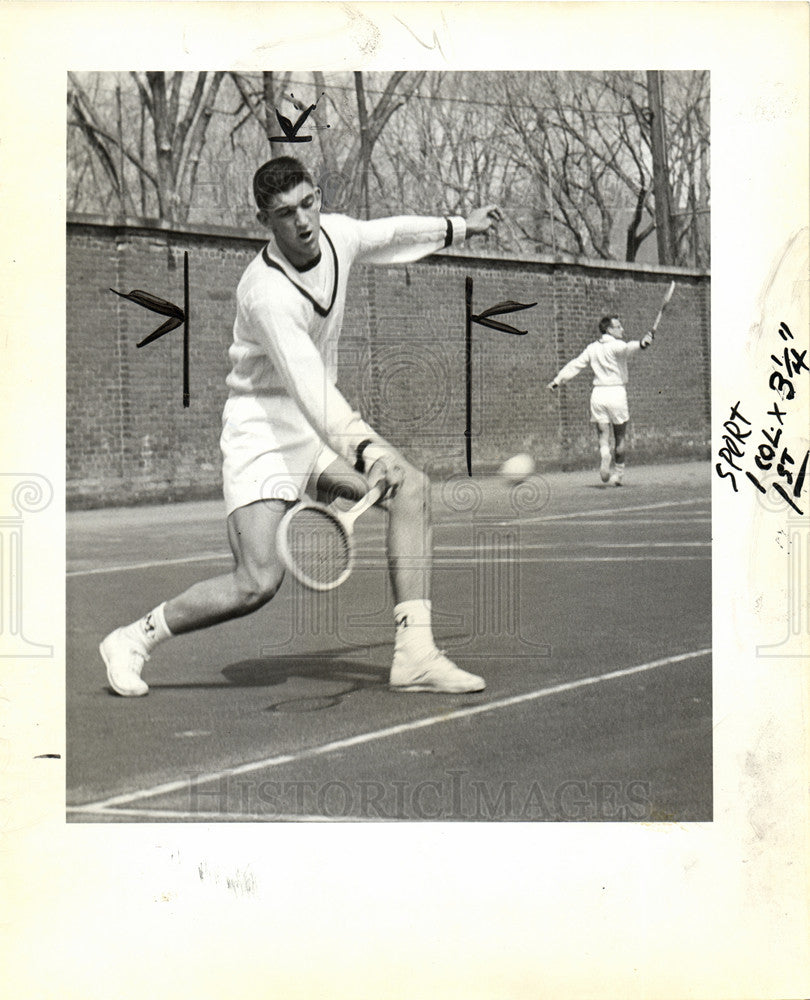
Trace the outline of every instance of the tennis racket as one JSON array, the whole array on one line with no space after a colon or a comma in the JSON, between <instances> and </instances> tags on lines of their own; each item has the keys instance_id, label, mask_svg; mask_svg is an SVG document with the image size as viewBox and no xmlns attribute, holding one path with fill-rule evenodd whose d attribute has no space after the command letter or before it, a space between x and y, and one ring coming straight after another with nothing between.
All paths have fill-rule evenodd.
<instances>
[{"instance_id":1,"label":"tennis racket","mask_svg":"<svg viewBox=\"0 0 810 1000\"><path fill-rule=\"evenodd\" d=\"M356 519L377 503L385 492L385 482L379 482L359 502L345 511L307 499L296 504L286 512L280 523L277 535L278 552L289 571L302 585L317 591L328 591L340 586L351 574L354 563L353 529Z\"/></svg>"},{"instance_id":2,"label":"tennis racket","mask_svg":"<svg viewBox=\"0 0 810 1000\"><path fill-rule=\"evenodd\" d=\"M650 330L651 334L655 334L664 312L673 295L675 288L675 283L673 280L670 284L665 294L660 308L653 324Z\"/></svg>"}]
</instances>

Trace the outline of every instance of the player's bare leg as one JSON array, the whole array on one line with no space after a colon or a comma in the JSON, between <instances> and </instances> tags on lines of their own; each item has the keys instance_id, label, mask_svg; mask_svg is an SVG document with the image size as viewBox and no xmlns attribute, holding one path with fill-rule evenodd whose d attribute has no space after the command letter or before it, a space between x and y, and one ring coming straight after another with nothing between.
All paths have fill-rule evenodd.
<instances>
[{"instance_id":1,"label":"player's bare leg","mask_svg":"<svg viewBox=\"0 0 810 1000\"><path fill-rule=\"evenodd\" d=\"M389 571L396 605L408 601L429 601L432 557L432 528L430 520L430 484L422 472L409 464L402 458L403 479L394 496L381 504L388 510L387 547ZM368 489L368 482L339 457L320 475L317 485L317 498L328 503L341 496L358 500Z\"/></svg>"},{"instance_id":2,"label":"player's bare leg","mask_svg":"<svg viewBox=\"0 0 810 1000\"><path fill-rule=\"evenodd\" d=\"M622 485L625 468L625 449L627 422L613 425L614 440L615 444L614 457L614 472L610 479L610 484L616 486Z\"/></svg>"},{"instance_id":3,"label":"player's bare leg","mask_svg":"<svg viewBox=\"0 0 810 1000\"><path fill-rule=\"evenodd\" d=\"M148 694L148 687L141 677L143 665L160 642L172 636L204 628L251 613L267 603L276 593L285 573L276 552L275 539L279 523L289 505L279 499L255 502L233 512L228 519L228 536L234 558L232 571L197 583L178 596L160 605L147 615L125 627L117 629L102 641L100 651L107 667L108 681L115 692L126 697Z\"/></svg>"},{"instance_id":4,"label":"player's bare leg","mask_svg":"<svg viewBox=\"0 0 810 1000\"><path fill-rule=\"evenodd\" d=\"M280 500L263 500L237 509L229 516L227 525L229 542L234 556L234 567L231 572L199 582L165 604L164 615L168 629L176 635L204 628L251 613L266 604L276 594L284 575L284 569L276 550L275 540L279 524L290 504Z\"/></svg>"},{"instance_id":5,"label":"player's bare leg","mask_svg":"<svg viewBox=\"0 0 810 1000\"><path fill-rule=\"evenodd\" d=\"M390 682L395 690L459 693L484 690L483 679L460 669L436 648L432 630L430 587L432 564L432 531L430 515L430 483L426 476L400 456L400 466L403 476L396 493L382 504L388 511L387 540L388 563L395 603L394 614L396 625L395 650ZM340 496L361 497L368 487L366 481L342 459L336 459L321 475L318 481L318 498L328 499Z\"/></svg>"},{"instance_id":6,"label":"player's bare leg","mask_svg":"<svg viewBox=\"0 0 810 1000\"><path fill-rule=\"evenodd\" d=\"M598 422L596 425L600 458L600 477L603 483L607 483L610 478L611 461L612 457L611 452L611 423Z\"/></svg>"}]
</instances>

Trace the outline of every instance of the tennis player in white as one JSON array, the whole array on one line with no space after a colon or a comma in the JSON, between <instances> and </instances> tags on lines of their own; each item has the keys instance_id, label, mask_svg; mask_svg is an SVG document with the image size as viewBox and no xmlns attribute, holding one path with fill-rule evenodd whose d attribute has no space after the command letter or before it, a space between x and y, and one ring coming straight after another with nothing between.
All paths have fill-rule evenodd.
<instances>
[{"instance_id":1,"label":"tennis player in white","mask_svg":"<svg viewBox=\"0 0 810 1000\"><path fill-rule=\"evenodd\" d=\"M625 470L625 442L629 413L626 389L628 381L628 360L640 351L649 347L653 340L653 333L648 333L639 341L624 341L624 328L617 316L605 316L599 322L600 339L588 345L580 355L566 364L546 387L554 391L562 384L572 379L581 371L590 366L593 372L593 387L590 401L591 421L597 427L600 457L600 475L602 482L621 487ZM611 428L613 433L615 452L611 448Z\"/></svg>"},{"instance_id":2,"label":"tennis player in white","mask_svg":"<svg viewBox=\"0 0 810 1000\"><path fill-rule=\"evenodd\" d=\"M432 635L430 594L431 542L429 481L355 412L336 387L338 341L344 312L348 272L353 261L385 264L412 261L487 230L502 216L496 206L479 207L466 218L398 217L364 222L339 215L321 215L321 194L306 169L295 158L279 157L261 166L253 179L259 221L271 230L267 246L247 267L237 289L237 304L221 442L228 535L235 562L232 572L197 583L129 625L111 632L99 645L112 689L121 696L142 696L149 692L141 670L157 645L168 638L249 614L266 604L277 591L285 574L274 544L278 525L289 505L306 492L320 496L341 494L359 497L378 481L384 483L389 569L394 592L395 644L389 683L396 690L453 693L483 691L485 680L459 668L437 649Z\"/></svg>"}]
</instances>

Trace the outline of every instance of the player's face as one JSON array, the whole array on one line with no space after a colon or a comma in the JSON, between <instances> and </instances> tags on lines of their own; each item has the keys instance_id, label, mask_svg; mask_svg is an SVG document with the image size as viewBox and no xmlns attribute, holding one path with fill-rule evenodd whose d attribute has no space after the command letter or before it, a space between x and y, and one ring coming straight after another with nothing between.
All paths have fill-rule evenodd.
<instances>
[{"instance_id":1,"label":"player's face","mask_svg":"<svg viewBox=\"0 0 810 1000\"><path fill-rule=\"evenodd\" d=\"M608 332L616 339L624 339L624 329L620 321L614 318L608 328Z\"/></svg>"},{"instance_id":2,"label":"player's face","mask_svg":"<svg viewBox=\"0 0 810 1000\"><path fill-rule=\"evenodd\" d=\"M259 215L260 220L269 226L272 231L279 249L290 262L299 266L311 262L319 254L320 218L321 199L320 190L305 182L283 193L274 195L270 207Z\"/></svg>"}]
</instances>

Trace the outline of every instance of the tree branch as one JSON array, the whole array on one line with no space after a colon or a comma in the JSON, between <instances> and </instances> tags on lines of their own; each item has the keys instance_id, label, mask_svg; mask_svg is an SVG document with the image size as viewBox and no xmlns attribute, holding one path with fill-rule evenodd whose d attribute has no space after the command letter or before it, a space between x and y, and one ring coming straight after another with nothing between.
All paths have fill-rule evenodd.
<instances>
[{"instance_id":1,"label":"tree branch","mask_svg":"<svg viewBox=\"0 0 810 1000\"><path fill-rule=\"evenodd\" d=\"M123 150L124 156L157 188L157 177L125 146ZM117 139L104 129L95 125L91 122L85 119L82 128L87 128L93 133L94 137L100 137L117 146ZM77 127L81 125L81 123L76 122ZM109 157L109 153L105 150L105 154Z\"/></svg>"}]
</instances>

